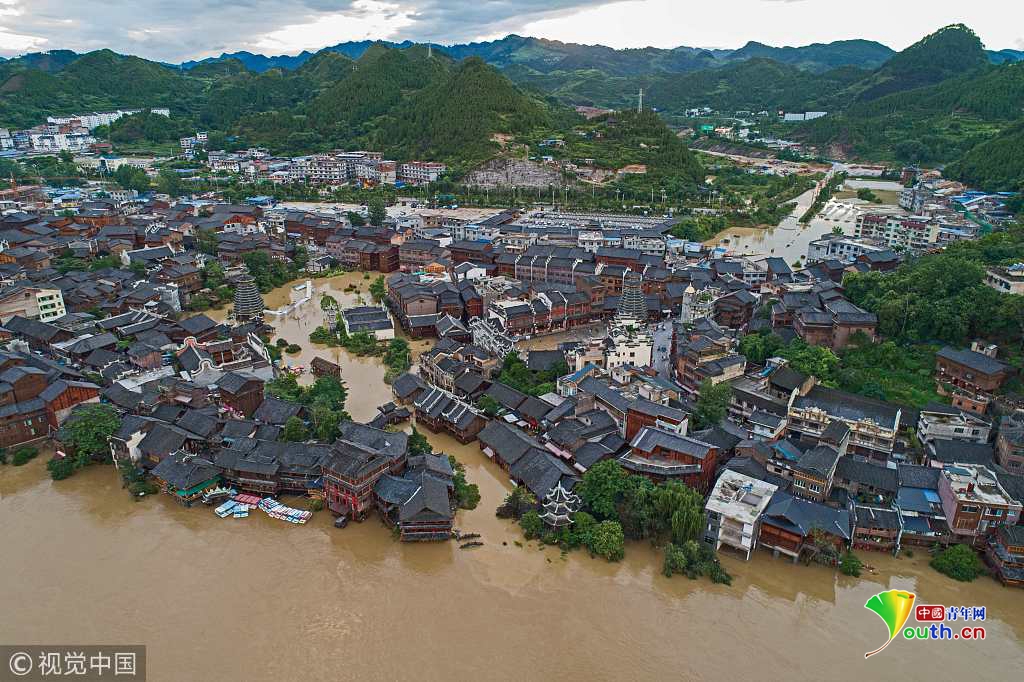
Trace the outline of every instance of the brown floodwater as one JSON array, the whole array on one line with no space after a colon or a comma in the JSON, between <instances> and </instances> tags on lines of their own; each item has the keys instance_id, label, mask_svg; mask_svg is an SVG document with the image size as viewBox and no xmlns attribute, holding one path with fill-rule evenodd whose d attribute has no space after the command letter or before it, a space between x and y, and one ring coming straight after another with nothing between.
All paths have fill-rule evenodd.
<instances>
[{"instance_id":1,"label":"brown floodwater","mask_svg":"<svg viewBox=\"0 0 1024 682\"><path fill-rule=\"evenodd\" d=\"M150 680L459 679L826 679L1005 679L1024 668L1024 593L984 578L970 584L959 584L930 570L925 552L899 559L872 553L860 554L876 571L857 580L820 566L797 566L759 551L751 562L722 558L734 578L731 587L661 575L661 554L643 543L629 544L625 561L616 564L523 541L513 525L493 515L510 486L506 475L473 445L427 434L435 448L457 456L483 495L478 509L458 512L457 527L481 534L486 546L460 551L454 543L412 545L397 542L376 518L338 530L323 511L304 527L287 524L257 512L245 519L219 519L209 507L181 508L165 495L134 501L122 490L113 469L97 465L58 483L46 478L45 455L22 467L0 467L0 643L147 644ZM987 606L985 642L895 642L882 654L865 661L862 655L885 641L885 625L862 606L874 593L891 588L914 590L922 603ZM377 405L391 398L378 361L353 358L340 349L303 350L302 363L318 354L340 360L349 390L348 410L358 419L371 418ZM299 332L320 323L287 320L280 328L286 339L310 346ZM267 303L288 302L286 290L269 294Z\"/></svg>"}]
</instances>

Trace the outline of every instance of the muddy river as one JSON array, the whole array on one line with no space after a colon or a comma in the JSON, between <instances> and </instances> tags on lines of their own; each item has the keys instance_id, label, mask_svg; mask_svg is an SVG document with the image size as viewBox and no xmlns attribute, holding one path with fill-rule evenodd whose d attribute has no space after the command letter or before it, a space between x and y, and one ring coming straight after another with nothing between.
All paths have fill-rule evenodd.
<instances>
[{"instance_id":1,"label":"muddy river","mask_svg":"<svg viewBox=\"0 0 1024 682\"><path fill-rule=\"evenodd\" d=\"M112 468L96 466L56 484L46 477L44 456L22 467L0 466L0 643L147 644L150 680L423 679L788 679L1007 679L1024 668L1024 591L1004 588L987 577L964 586L929 570L925 551L909 559L861 553L876 571L856 580L825 568L796 566L759 552L751 562L723 558L735 581L730 587L660 575L661 555L644 544L630 544L625 561L614 564L523 542L515 528L492 513L510 488L506 475L473 445L463 446L445 436L429 436L435 448L454 455L466 465L468 479L480 485L482 500L477 510L459 512L457 527L482 534L486 546L460 551L454 543L417 545L399 544L375 518L339 531L322 511L306 526L293 526L257 513L245 519L218 519L208 507L180 508L165 495L134 501L124 493ZM886 626L862 606L874 593L890 588L912 589L923 603L987 606L985 642L898 642L866 662L862 655L885 642ZM348 410L358 419L368 419L390 396L378 361L353 358L340 349L312 349L306 338L321 318L318 308L279 323L280 335L305 347L291 362L305 364L317 354L340 361L349 391ZM353 275L315 282L340 300L347 283L370 283ZM290 286L266 296L270 307L289 302Z\"/></svg>"}]
</instances>

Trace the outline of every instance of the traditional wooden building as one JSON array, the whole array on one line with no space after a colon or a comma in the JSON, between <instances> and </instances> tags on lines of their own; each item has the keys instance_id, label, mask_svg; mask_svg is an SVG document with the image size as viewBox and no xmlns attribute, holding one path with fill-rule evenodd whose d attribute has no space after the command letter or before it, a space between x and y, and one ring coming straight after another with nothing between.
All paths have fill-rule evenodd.
<instances>
[{"instance_id":1,"label":"traditional wooden building","mask_svg":"<svg viewBox=\"0 0 1024 682\"><path fill-rule=\"evenodd\" d=\"M220 394L221 404L247 417L251 417L264 401L264 381L257 377L236 372L228 372L216 381Z\"/></svg>"},{"instance_id":2,"label":"traditional wooden building","mask_svg":"<svg viewBox=\"0 0 1024 682\"><path fill-rule=\"evenodd\" d=\"M619 460L624 468L657 481L677 480L703 493L708 490L718 459L718 447L675 432L645 426L630 443L630 451Z\"/></svg>"},{"instance_id":3,"label":"traditional wooden building","mask_svg":"<svg viewBox=\"0 0 1024 682\"><path fill-rule=\"evenodd\" d=\"M437 388L430 388L417 397L414 403L417 424L422 424L434 433L441 432L449 433L460 442L465 444L474 441L488 420L474 407L461 401L452 394Z\"/></svg>"},{"instance_id":4,"label":"traditional wooden building","mask_svg":"<svg viewBox=\"0 0 1024 682\"><path fill-rule=\"evenodd\" d=\"M332 513L360 520L375 506L374 487L380 477L386 474L399 474L404 469L408 454L408 436L400 432L388 432L352 422L346 422L340 426L341 433L322 463L323 488L325 502Z\"/></svg>"},{"instance_id":5,"label":"traditional wooden building","mask_svg":"<svg viewBox=\"0 0 1024 682\"><path fill-rule=\"evenodd\" d=\"M993 569L997 578L1005 585L1012 586L1024 586L1024 526L1017 525L1013 526L1004 525L996 528L990 535L987 543L985 556L987 562Z\"/></svg>"},{"instance_id":6,"label":"traditional wooden building","mask_svg":"<svg viewBox=\"0 0 1024 682\"><path fill-rule=\"evenodd\" d=\"M794 562L805 552L814 553L818 551L817 542L819 540L840 550L849 545L851 521L849 511L845 509L835 509L779 491L773 495L772 501L762 515L758 544L776 555L783 554L792 558Z\"/></svg>"}]
</instances>

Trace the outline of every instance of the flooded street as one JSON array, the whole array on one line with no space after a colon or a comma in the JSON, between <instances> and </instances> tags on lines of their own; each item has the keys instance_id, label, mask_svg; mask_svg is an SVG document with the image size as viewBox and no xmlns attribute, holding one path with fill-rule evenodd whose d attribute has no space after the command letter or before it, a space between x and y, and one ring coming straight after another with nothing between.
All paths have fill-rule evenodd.
<instances>
[{"instance_id":1,"label":"flooded street","mask_svg":"<svg viewBox=\"0 0 1024 682\"><path fill-rule=\"evenodd\" d=\"M826 203L821 212L804 225L798 221L812 204L813 189L796 197L794 210L774 228L728 227L704 244L710 246L720 246L729 250L735 255L748 255L755 258L782 257L791 266L795 261L805 259L810 242L827 235L837 228L847 235L853 235L857 216L856 207L868 203L857 199L833 199ZM884 190L887 196L902 187L897 182L881 181L846 180L844 187L854 190L860 188Z\"/></svg>"},{"instance_id":2,"label":"flooded street","mask_svg":"<svg viewBox=\"0 0 1024 682\"><path fill-rule=\"evenodd\" d=\"M802 567L759 551L751 562L722 558L735 580L731 587L661 575L662 554L641 543L628 544L625 561L615 564L524 542L514 525L493 515L510 488L507 475L472 445L427 433L435 449L457 456L483 496L477 510L458 512L457 528L482 534L483 547L460 551L455 544L402 544L372 515L366 522L335 530L329 514L320 511L306 526L294 526L257 513L246 519L218 519L209 507L181 508L165 495L134 501L123 491L112 467L93 466L62 482L48 480L44 455L22 467L0 466L0 605L0 641L7 643L138 643L148 645L149 680L341 680L684 679L1005 679L1024 668L1024 592L983 578L971 584L957 583L929 569L924 550L911 559L861 552L861 558L878 570L857 580L819 566ZM987 606L985 642L895 642L884 654L865 661L862 655L885 641L885 624L862 606L874 594L889 587L914 590L922 603ZM310 346L308 335L321 321L318 294L304 314L274 321L280 336L303 346L303 353L287 357L290 364L307 364L316 354L340 363L349 394L347 409L356 419L367 420L391 395L378 359L350 357L344 350ZM365 298L369 280L349 275L313 282L347 306L356 296L342 292L349 283L359 283ZM265 296L269 309L288 303L290 285Z\"/></svg>"}]
</instances>

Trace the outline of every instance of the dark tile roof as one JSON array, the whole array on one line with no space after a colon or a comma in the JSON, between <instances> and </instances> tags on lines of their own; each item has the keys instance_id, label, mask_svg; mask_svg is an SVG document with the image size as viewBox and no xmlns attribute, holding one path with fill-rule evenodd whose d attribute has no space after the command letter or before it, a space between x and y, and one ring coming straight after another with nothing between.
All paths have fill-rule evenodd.
<instances>
[{"instance_id":1,"label":"dark tile roof","mask_svg":"<svg viewBox=\"0 0 1024 682\"><path fill-rule=\"evenodd\" d=\"M900 516L895 510L858 505L854 509L855 524L857 528L891 530L896 530L901 529Z\"/></svg>"},{"instance_id":2,"label":"dark tile roof","mask_svg":"<svg viewBox=\"0 0 1024 682\"><path fill-rule=\"evenodd\" d=\"M248 382L253 381L261 381L256 377L233 371L225 374L217 380L217 386L222 390L234 395L243 389Z\"/></svg>"},{"instance_id":3,"label":"dark tile roof","mask_svg":"<svg viewBox=\"0 0 1024 682\"><path fill-rule=\"evenodd\" d=\"M982 374L991 375L1003 372L1008 369L1007 365L995 359L981 353L966 349L956 349L946 346L936 353L937 356L965 366Z\"/></svg>"},{"instance_id":4,"label":"dark tile roof","mask_svg":"<svg viewBox=\"0 0 1024 682\"><path fill-rule=\"evenodd\" d=\"M850 536L850 512L845 509L834 509L821 504L793 496L778 490L773 496L771 502L765 510L763 518L768 522L799 533L804 536L809 535L813 529L820 529L828 533L848 540Z\"/></svg>"},{"instance_id":5,"label":"dark tile roof","mask_svg":"<svg viewBox=\"0 0 1024 682\"><path fill-rule=\"evenodd\" d=\"M152 471L153 475L165 481L178 490L188 490L218 477L220 472L211 462L205 459L191 455L179 455L171 457L165 457Z\"/></svg>"},{"instance_id":6,"label":"dark tile roof","mask_svg":"<svg viewBox=\"0 0 1024 682\"><path fill-rule=\"evenodd\" d=\"M931 459L939 461L945 464L958 463L991 466L994 461L994 450L992 444L945 439L933 439L928 445Z\"/></svg>"},{"instance_id":7,"label":"dark tile roof","mask_svg":"<svg viewBox=\"0 0 1024 682\"><path fill-rule=\"evenodd\" d=\"M566 490L571 490L579 480L577 472L564 462L546 450L533 448L516 462L510 466L510 474L516 480L522 482L534 495L539 500L547 496L554 487L561 483Z\"/></svg>"},{"instance_id":8,"label":"dark tile roof","mask_svg":"<svg viewBox=\"0 0 1024 682\"><path fill-rule=\"evenodd\" d=\"M896 424L899 410L899 406L834 389L827 388L817 384L810 390L806 396L798 396L794 401L794 405L801 408L818 407L832 416L855 421L863 419L869 419L880 425L892 426Z\"/></svg>"},{"instance_id":9,"label":"dark tile roof","mask_svg":"<svg viewBox=\"0 0 1024 682\"><path fill-rule=\"evenodd\" d=\"M835 473L835 479L853 482L878 490L893 494L897 492L897 470L874 464L848 456L840 457Z\"/></svg>"},{"instance_id":10,"label":"dark tile roof","mask_svg":"<svg viewBox=\"0 0 1024 682\"><path fill-rule=\"evenodd\" d=\"M897 475L898 485L902 486L935 490L937 489L941 472L938 468L906 464L899 464L897 468Z\"/></svg>"},{"instance_id":11,"label":"dark tile roof","mask_svg":"<svg viewBox=\"0 0 1024 682\"><path fill-rule=\"evenodd\" d=\"M489 396L504 407L511 410L515 410L527 399L527 395L503 384L495 382L483 393Z\"/></svg>"},{"instance_id":12,"label":"dark tile roof","mask_svg":"<svg viewBox=\"0 0 1024 682\"><path fill-rule=\"evenodd\" d=\"M396 397L403 400L408 399L416 393L425 389L426 385L420 377L416 375L406 372L396 378L392 385L392 389Z\"/></svg>"},{"instance_id":13,"label":"dark tile roof","mask_svg":"<svg viewBox=\"0 0 1024 682\"><path fill-rule=\"evenodd\" d=\"M267 396L252 416L258 421L268 424L283 426L291 417L299 415L302 410L302 405Z\"/></svg>"},{"instance_id":14,"label":"dark tile roof","mask_svg":"<svg viewBox=\"0 0 1024 682\"><path fill-rule=\"evenodd\" d=\"M557 363L566 361L564 355L560 350L531 350L528 355L527 364L528 368L533 371L546 371L552 369Z\"/></svg>"}]
</instances>

